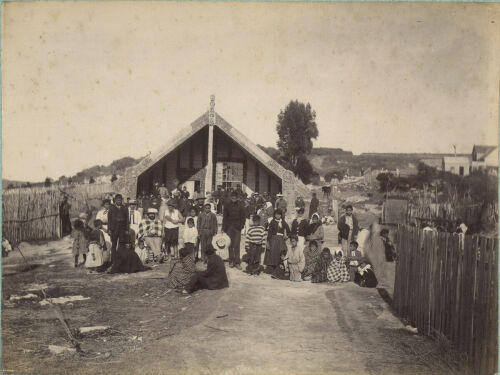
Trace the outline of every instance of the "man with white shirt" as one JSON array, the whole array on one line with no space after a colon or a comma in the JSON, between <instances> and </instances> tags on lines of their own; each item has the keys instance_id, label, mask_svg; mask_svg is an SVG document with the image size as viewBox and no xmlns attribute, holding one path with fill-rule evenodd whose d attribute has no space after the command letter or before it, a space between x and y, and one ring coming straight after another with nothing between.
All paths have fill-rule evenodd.
<instances>
[{"instance_id":1,"label":"man with white shirt","mask_svg":"<svg viewBox=\"0 0 500 375\"><path fill-rule=\"evenodd\" d=\"M175 208L175 203L173 199L170 199L167 204L167 208L165 211L163 219L164 229L164 241L165 249L168 255L173 255L176 259L178 256L179 225L183 222L183 218L179 210Z\"/></svg>"},{"instance_id":2,"label":"man with white shirt","mask_svg":"<svg viewBox=\"0 0 500 375\"><path fill-rule=\"evenodd\" d=\"M136 234L137 232L140 224L142 220L142 216L140 212L137 208L137 202L134 198L129 201L129 207L128 205L129 213L129 217L130 229L132 229Z\"/></svg>"}]
</instances>

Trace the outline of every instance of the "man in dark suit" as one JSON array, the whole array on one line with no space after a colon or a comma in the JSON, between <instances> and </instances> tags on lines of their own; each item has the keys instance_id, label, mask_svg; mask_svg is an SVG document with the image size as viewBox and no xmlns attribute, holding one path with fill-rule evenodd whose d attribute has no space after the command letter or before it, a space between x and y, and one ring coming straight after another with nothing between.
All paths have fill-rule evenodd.
<instances>
[{"instance_id":1,"label":"man in dark suit","mask_svg":"<svg viewBox=\"0 0 500 375\"><path fill-rule=\"evenodd\" d=\"M111 249L111 264L115 258L116 259L115 255L119 238L123 238L128 234L129 230L129 216L128 209L123 203L123 198L121 194L117 194L114 199L115 204L110 207L108 215L108 229L112 244Z\"/></svg>"},{"instance_id":2,"label":"man in dark suit","mask_svg":"<svg viewBox=\"0 0 500 375\"><path fill-rule=\"evenodd\" d=\"M229 266L241 270L240 261L240 250L241 232L245 224L246 216L245 209L242 203L238 199L238 194L234 190L231 194L231 200L224 206L222 227L222 231L226 233L230 237L231 241L229 248Z\"/></svg>"}]
</instances>

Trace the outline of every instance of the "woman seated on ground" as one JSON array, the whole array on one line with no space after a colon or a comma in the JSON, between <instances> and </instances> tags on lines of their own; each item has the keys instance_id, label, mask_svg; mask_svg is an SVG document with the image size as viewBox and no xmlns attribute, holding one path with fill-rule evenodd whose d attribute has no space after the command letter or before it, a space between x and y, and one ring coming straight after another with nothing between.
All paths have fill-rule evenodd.
<instances>
[{"instance_id":1,"label":"woman seated on ground","mask_svg":"<svg viewBox=\"0 0 500 375\"><path fill-rule=\"evenodd\" d=\"M135 233L131 229L129 233L124 235L119 238L119 245L116 252L116 259L112 259L112 266L109 273L134 273L149 270L152 268L144 266L136 252L134 244L135 240Z\"/></svg>"},{"instance_id":2,"label":"woman seated on ground","mask_svg":"<svg viewBox=\"0 0 500 375\"><path fill-rule=\"evenodd\" d=\"M328 281L327 273L329 267L332 260L332 256L328 248L324 248L322 251L318 261L312 275L311 282L314 283L320 283Z\"/></svg>"},{"instance_id":3,"label":"woman seated on ground","mask_svg":"<svg viewBox=\"0 0 500 375\"><path fill-rule=\"evenodd\" d=\"M214 290L218 289L227 288L229 284L223 260L215 252L215 250L211 244L205 251L207 258L207 267L206 271L196 272L191 278L187 286L182 292L184 294L191 293L197 290L204 289Z\"/></svg>"},{"instance_id":4,"label":"woman seated on ground","mask_svg":"<svg viewBox=\"0 0 500 375\"><path fill-rule=\"evenodd\" d=\"M298 246L298 241L297 237L291 237L290 242L291 246L288 252L288 264L289 270L290 276L289 274L290 281L302 281L301 275L305 265L305 260L304 256L303 249Z\"/></svg>"},{"instance_id":5,"label":"woman seated on ground","mask_svg":"<svg viewBox=\"0 0 500 375\"><path fill-rule=\"evenodd\" d=\"M327 275L328 281L333 282L348 282L350 279L348 270L346 265L347 261L346 257L344 257L342 250L339 249L336 253L328 268Z\"/></svg>"},{"instance_id":6,"label":"woman seated on ground","mask_svg":"<svg viewBox=\"0 0 500 375\"><path fill-rule=\"evenodd\" d=\"M320 217L318 213L313 213L308 229L308 233L307 238L308 241L313 241L313 240L317 242L318 247L321 247L323 243L324 237L324 232Z\"/></svg>"},{"instance_id":7,"label":"woman seated on ground","mask_svg":"<svg viewBox=\"0 0 500 375\"><path fill-rule=\"evenodd\" d=\"M183 248L179 250L180 260L175 260L171 262L170 268L166 283L167 288L176 289L182 289L186 288L190 280L194 275L196 273L196 269L194 259L191 255L190 249Z\"/></svg>"},{"instance_id":8,"label":"woman seated on ground","mask_svg":"<svg viewBox=\"0 0 500 375\"><path fill-rule=\"evenodd\" d=\"M101 229L102 227L102 221L98 219L94 221L94 227L95 229L90 232L89 237L89 243L88 247L89 251L86 258L85 267L90 269L94 269L103 265L105 261L104 258L105 258L104 253L107 249L105 240L104 235Z\"/></svg>"},{"instance_id":9,"label":"woman seated on ground","mask_svg":"<svg viewBox=\"0 0 500 375\"><path fill-rule=\"evenodd\" d=\"M319 251L317 242L313 240L309 242L308 246L303 251L305 261L305 265L302 274L302 279L307 281L311 279L313 273L320 256L320 251Z\"/></svg>"},{"instance_id":10,"label":"woman seated on ground","mask_svg":"<svg viewBox=\"0 0 500 375\"><path fill-rule=\"evenodd\" d=\"M373 288L377 286L378 282L376 277L370 264L368 263L362 263L358 268L354 278L354 282L360 286L363 287Z\"/></svg>"}]
</instances>

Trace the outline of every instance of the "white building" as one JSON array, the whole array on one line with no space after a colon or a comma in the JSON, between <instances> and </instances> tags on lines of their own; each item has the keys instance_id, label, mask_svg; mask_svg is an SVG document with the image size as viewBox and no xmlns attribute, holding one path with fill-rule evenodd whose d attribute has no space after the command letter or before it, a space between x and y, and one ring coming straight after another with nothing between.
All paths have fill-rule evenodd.
<instances>
[{"instance_id":1,"label":"white building","mask_svg":"<svg viewBox=\"0 0 500 375\"><path fill-rule=\"evenodd\" d=\"M469 176L471 169L471 158L464 156L453 156L449 157L443 157L442 169L443 171L455 174L462 176Z\"/></svg>"},{"instance_id":2,"label":"white building","mask_svg":"<svg viewBox=\"0 0 500 375\"><path fill-rule=\"evenodd\" d=\"M496 175L498 174L498 147L496 146L478 145L474 145L472 152L472 170L485 169L491 174Z\"/></svg>"}]
</instances>

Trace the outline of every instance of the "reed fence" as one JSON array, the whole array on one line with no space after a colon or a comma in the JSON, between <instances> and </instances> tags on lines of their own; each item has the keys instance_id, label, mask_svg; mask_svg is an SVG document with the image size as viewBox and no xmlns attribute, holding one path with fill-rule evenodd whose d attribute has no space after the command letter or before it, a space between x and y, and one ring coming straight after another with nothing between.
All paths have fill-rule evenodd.
<instances>
[{"instance_id":1,"label":"reed fence","mask_svg":"<svg viewBox=\"0 0 500 375\"><path fill-rule=\"evenodd\" d=\"M497 372L498 360L498 239L494 238L430 232L400 225L397 236L398 261L396 267L393 307L401 317L417 328L421 334L436 338L445 337L451 346L460 356L462 364L471 374L492 375Z\"/></svg>"},{"instance_id":2,"label":"reed fence","mask_svg":"<svg viewBox=\"0 0 500 375\"><path fill-rule=\"evenodd\" d=\"M87 185L78 185L26 188L3 190L2 195L2 233L14 244L24 241L43 240L56 238L60 237L61 231L59 208L64 193L69 195L71 206L70 216L76 217L80 212L89 212L97 208L105 194L112 192L112 184L91 184Z\"/></svg>"}]
</instances>

